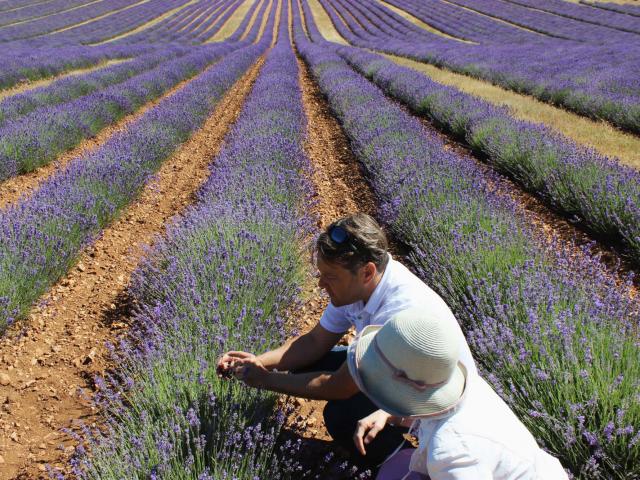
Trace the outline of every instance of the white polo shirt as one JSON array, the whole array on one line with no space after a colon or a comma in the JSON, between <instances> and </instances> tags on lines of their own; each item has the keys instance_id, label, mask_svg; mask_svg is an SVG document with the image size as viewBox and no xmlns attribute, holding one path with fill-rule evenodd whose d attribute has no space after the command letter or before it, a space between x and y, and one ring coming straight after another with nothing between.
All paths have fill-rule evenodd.
<instances>
[{"instance_id":1,"label":"white polo shirt","mask_svg":"<svg viewBox=\"0 0 640 480\"><path fill-rule=\"evenodd\" d=\"M331 304L326 308L320 320L320 325L330 332L337 333L345 333L352 325L359 332L368 325L382 325L400 311L409 308L423 308L431 311L438 310L440 318L449 323L451 328L459 334L460 342L460 359L469 372L477 373L477 369L468 345L457 320L444 300L401 263L395 260L389 255L390 259L380 282L366 304L361 301L340 307L336 307Z\"/></svg>"}]
</instances>

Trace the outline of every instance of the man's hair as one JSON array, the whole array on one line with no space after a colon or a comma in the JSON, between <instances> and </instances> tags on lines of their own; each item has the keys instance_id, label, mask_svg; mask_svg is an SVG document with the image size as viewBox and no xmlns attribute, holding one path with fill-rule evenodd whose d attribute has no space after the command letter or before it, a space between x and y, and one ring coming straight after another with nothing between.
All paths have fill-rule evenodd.
<instances>
[{"instance_id":1,"label":"man's hair","mask_svg":"<svg viewBox=\"0 0 640 480\"><path fill-rule=\"evenodd\" d=\"M373 262L379 272L383 272L388 264L388 242L385 234L378 223L370 216L364 213L357 213L335 220L317 239L315 247L317 255L326 261L340 265L354 273L361 267L369 262ZM331 234L336 227L344 230L347 235L345 240L338 243L332 239Z\"/></svg>"}]
</instances>

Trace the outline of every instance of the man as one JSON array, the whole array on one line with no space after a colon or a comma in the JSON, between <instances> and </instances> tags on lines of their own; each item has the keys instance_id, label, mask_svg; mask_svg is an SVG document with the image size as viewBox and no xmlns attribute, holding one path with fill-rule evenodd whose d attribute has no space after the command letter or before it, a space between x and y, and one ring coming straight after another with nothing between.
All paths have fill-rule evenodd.
<instances>
[{"instance_id":1,"label":"man","mask_svg":"<svg viewBox=\"0 0 640 480\"><path fill-rule=\"evenodd\" d=\"M373 218L361 212L336 220L318 238L315 245L315 261L320 274L318 283L329 295L331 302L324 312L319 322L311 331L288 341L280 347L257 356L247 352L231 351L222 356L218 364L218 370L222 376L232 374L250 386L304 398L328 400L324 413L325 424L330 435L343 446L355 452L352 437L358 421L378 409L358 388L351 377L346 361L346 347L335 347L341 337L353 326L358 334L367 325L382 325L398 312L408 308L417 308L438 313L460 342L463 362L471 371L476 369L468 346L457 321L444 301L417 277L388 253L388 244L384 232ZM371 465L380 463L401 444L407 429L403 427L392 427L381 432L367 450L367 463Z\"/></svg>"}]
</instances>

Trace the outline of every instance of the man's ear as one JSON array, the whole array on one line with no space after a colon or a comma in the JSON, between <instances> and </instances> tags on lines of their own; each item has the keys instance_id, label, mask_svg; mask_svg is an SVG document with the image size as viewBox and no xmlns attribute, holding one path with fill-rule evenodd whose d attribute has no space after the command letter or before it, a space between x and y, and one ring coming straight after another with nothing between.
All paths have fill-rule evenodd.
<instances>
[{"instance_id":1,"label":"man's ear","mask_svg":"<svg viewBox=\"0 0 640 480\"><path fill-rule=\"evenodd\" d=\"M368 282L372 280L375 276L377 272L377 268L373 262L367 262L362 268L363 278L364 282Z\"/></svg>"}]
</instances>

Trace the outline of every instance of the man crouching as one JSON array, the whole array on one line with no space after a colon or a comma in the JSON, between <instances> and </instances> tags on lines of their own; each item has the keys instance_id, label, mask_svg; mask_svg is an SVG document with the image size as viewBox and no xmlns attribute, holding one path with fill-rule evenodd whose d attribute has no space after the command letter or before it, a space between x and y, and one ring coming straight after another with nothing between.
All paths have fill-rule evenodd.
<instances>
[{"instance_id":1,"label":"man crouching","mask_svg":"<svg viewBox=\"0 0 640 480\"><path fill-rule=\"evenodd\" d=\"M453 314L442 298L388 253L388 244L385 234L373 218L362 212L336 220L319 236L315 244L315 260L319 275L318 285L326 291L331 301L316 326L307 333L291 339L278 348L258 355L240 351L228 351L218 361L218 372L224 376L232 375L250 386L304 398L328 400L323 413L327 430L334 440L354 453L353 435L359 420L379 409L359 390L348 371L346 347L336 346L341 337L353 326L358 334L367 325L383 325L397 313L408 308L423 309L433 313L459 338L462 363L470 370L475 372L475 365L463 334ZM402 443L406 427L393 427L380 432L367 450L367 465L379 464Z\"/></svg>"}]
</instances>

